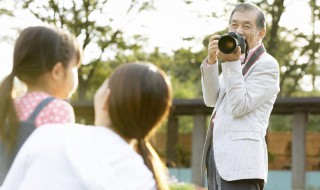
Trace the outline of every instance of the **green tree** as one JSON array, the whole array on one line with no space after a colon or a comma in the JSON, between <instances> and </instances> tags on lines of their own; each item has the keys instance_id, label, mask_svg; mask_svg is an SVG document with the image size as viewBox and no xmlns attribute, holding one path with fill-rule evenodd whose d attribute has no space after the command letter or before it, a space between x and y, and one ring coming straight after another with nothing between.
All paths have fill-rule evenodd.
<instances>
[{"instance_id":1,"label":"green tree","mask_svg":"<svg viewBox=\"0 0 320 190\"><path fill-rule=\"evenodd\" d=\"M201 84L200 82L201 76L199 67L205 56L206 58L206 51L193 52L189 49L181 48L175 51L172 56L165 53L159 52L159 48L155 48L153 52L149 53L144 53L141 48L137 48L133 53L129 55L125 55L122 53L117 54L116 58L113 62L115 63L110 63L107 65L118 63L138 61L151 62L153 63L165 71L169 76L171 80L173 88L174 98L185 98L189 99L201 97Z\"/></svg>"},{"instance_id":2,"label":"green tree","mask_svg":"<svg viewBox=\"0 0 320 190\"><path fill-rule=\"evenodd\" d=\"M173 52L172 56L157 52L157 50L148 57L147 61L152 62L159 66L161 68L170 76L172 83L173 88L174 98L179 98L188 99L199 98L202 96L201 89L201 81L200 83L201 76L199 67L203 60L206 56L206 51L192 52L190 48L187 49L181 48Z\"/></svg>"},{"instance_id":3,"label":"green tree","mask_svg":"<svg viewBox=\"0 0 320 190\"><path fill-rule=\"evenodd\" d=\"M13 8L12 7L8 7L4 6L6 2L5 0L0 0L0 17L2 17L7 16L12 17L14 16L13 12ZM0 42L3 41L12 41L12 38L8 37L10 36L2 35L1 33L0 38Z\"/></svg>"},{"instance_id":4,"label":"green tree","mask_svg":"<svg viewBox=\"0 0 320 190\"><path fill-rule=\"evenodd\" d=\"M29 10L35 17L46 23L62 28L67 29L75 35L81 41L85 54L90 58L84 59L84 65L79 70L79 85L76 98L80 100L86 99L90 93L90 83L98 68L107 68L103 65L106 60L105 57L112 53L116 55L118 51L125 50L130 50L139 46L137 42L141 39L140 36L132 36L133 42L129 43L130 40L123 38L123 28L126 22L132 17L141 12L153 8L153 1L141 1L133 0L129 1L126 10L112 11L118 14L116 19L114 15L109 14L113 8L111 3L107 0L83 0L79 1L75 0L69 1L45 0L22 0L22 7ZM118 23L122 23L120 27L114 26L120 24Z\"/></svg>"},{"instance_id":5,"label":"green tree","mask_svg":"<svg viewBox=\"0 0 320 190\"><path fill-rule=\"evenodd\" d=\"M4 6L4 3L9 3L4 0L0 0L0 16L6 15L9 16L13 16L13 9L9 8Z\"/></svg>"},{"instance_id":6,"label":"green tree","mask_svg":"<svg viewBox=\"0 0 320 190\"><path fill-rule=\"evenodd\" d=\"M310 21L312 26L312 34L306 34L301 32L298 28L291 30L281 27L279 23L286 8L283 0L274 0L273 2L261 1L257 2L258 5L267 12L267 16L271 17L272 21L267 23L268 33L265 42L266 47L269 53L275 57L278 61L281 69L280 84L281 91L280 92L280 96L310 96L317 94L315 86L316 77L319 72L319 65L320 61L319 50L320 32L316 33L316 28L315 23L319 22L319 12L318 8L320 4L320 0L310 0L309 3L312 17ZM314 91L310 93L303 92L301 84L301 79L307 75L312 77L311 81Z\"/></svg>"}]
</instances>

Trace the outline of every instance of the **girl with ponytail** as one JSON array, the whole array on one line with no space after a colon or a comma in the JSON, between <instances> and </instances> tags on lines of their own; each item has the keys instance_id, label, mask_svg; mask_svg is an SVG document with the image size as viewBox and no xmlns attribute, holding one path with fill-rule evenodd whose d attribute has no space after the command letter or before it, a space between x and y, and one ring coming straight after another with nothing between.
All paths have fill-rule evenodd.
<instances>
[{"instance_id":1,"label":"girl with ponytail","mask_svg":"<svg viewBox=\"0 0 320 190\"><path fill-rule=\"evenodd\" d=\"M1 184L5 175L11 164L12 160L19 148L34 129L41 125L49 123L75 123L75 116L72 106L64 100L70 97L77 87L78 81L77 69L81 62L81 50L75 37L71 34L58 29L40 26L25 28L21 33L15 43L13 58L13 67L10 75L6 77L0 86L0 184ZM14 91L13 85L15 77L27 85L27 92L18 98L13 97Z\"/></svg>"},{"instance_id":2,"label":"girl with ponytail","mask_svg":"<svg viewBox=\"0 0 320 190\"><path fill-rule=\"evenodd\" d=\"M81 189L90 190L94 189L113 190L168 190L166 169L159 157L149 142L150 137L161 123L168 115L172 102L171 84L166 74L151 63L130 63L120 65L102 85L96 93L94 98L95 126L91 127L77 124L50 124L42 126L35 131L21 149L3 185L3 190L18 189L36 189L57 190ZM41 141L42 147L37 146ZM41 178L49 180L37 180Z\"/></svg>"},{"instance_id":3,"label":"girl with ponytail","mask_svg":"<svg viewBox=\"0 0 320 190\"><path fill-rule=\"evenodd\" d=\"M168 189L166 184L167 178L163 171L163 166L161 161L149 142L149 138L162 121L167 114L171 105L171 90L170 83L166 75L160 70L153 65L129 64L120 68L110 77L109 84L110 93L107 106L110 117L110 126L122 136L125 138L130 140L135 139L137 142L137 149L143 159L145 164L153 174L157 185L157 190L163 190Z\"/></svg>"}]
</instances>

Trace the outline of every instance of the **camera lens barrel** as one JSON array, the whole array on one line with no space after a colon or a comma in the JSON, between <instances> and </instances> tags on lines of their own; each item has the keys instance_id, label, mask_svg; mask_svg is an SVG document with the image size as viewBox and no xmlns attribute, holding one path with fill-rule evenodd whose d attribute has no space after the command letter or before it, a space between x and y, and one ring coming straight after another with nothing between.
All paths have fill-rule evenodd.
<instances>
[{"instance_id":1,"label":"camera lens barrel","mask_svg":"<svg viewBox=\"0 0 320 190\"><path fill-rule=\"evenodd\" d=\"M227 54L233 53L236 49L238 45L238 41L232 36L228 35L225 35L221 37L218 42L218 48L222 53Z\"/></svg>"},{"instance_id":2,"label":"camera lens barrel","mask_svg":"<svg viewBox=\"0 0 320 190\"><path fill-rule=\"evenodd\" d=\"M240 46L241 48L241 53L245 53L246 47L246 43L245 39L241 36L234 32L230 32L226 35L221 36L218 42L218 48L222 53L227 54L234 53L237 48L237 46Z\"/></svg>"}]
</instances>

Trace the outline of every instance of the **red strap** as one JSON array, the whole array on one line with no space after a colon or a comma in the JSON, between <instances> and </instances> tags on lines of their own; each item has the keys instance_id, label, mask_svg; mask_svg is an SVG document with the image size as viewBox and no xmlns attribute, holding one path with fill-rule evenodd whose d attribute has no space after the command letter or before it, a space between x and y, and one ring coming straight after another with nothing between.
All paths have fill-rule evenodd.
<instances>
[{"instance_id":1,"label":"red strap","mask_svg":"<svg viewBox=\"0 0 320 190\"><path fill-rule=\"evenodd\" d=\"M247 62L245 66L242 71L243 77L251 67L258 59L262 54L266 51L263 44L261 44L255 51Z\"/></svg>"}]
</instances>

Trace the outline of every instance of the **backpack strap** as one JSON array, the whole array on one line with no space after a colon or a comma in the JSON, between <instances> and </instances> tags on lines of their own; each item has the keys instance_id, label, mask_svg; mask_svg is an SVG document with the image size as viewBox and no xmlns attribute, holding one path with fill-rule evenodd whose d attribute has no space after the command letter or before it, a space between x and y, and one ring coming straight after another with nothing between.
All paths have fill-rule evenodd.
<instances>
[{"instance_id":1,"label":"backpack strap","mask_svg":"<svg viewBox=\"0 0 320 190\"><path fill-rule=\"evenodd\" d=\"M29 117L27 121L30 122L34 122L39 113L41 112L46 105L48 105L51 101L55 99L54 97L50 97L46 98L40 102L34 110L32 114Z\"/></svg>"},{"instance_id":2,"label":"backpack strap","mask_svg":"<svg viewBox=\"0 0 320 190\"><path fill-rule=\"evenodd\" d=\"M9 153L4 149L2 144L0 144L0 170L0 184L1 184L10 167L11 166L14 159L20 148L26 140L35 129L34 121L37 116L48 103L49 103L56 98L53 97L48 97L41 101L34 110L32 114L29 116L28 120L22 121L20 121L20 123L18 135L16 138L16 144L13 150L13 152Z\"/></svg>"},{"instance_id":3,"label":"backpack strap","mask_svg":"<svg viewBox=\"0 0 320 190\"><path fill-rule=\"evenodd\" d=\"M243 76L245 75L250 68L258 59L264 52L266 52L265 48L263 44L261 44L255 51L247 62L242 71Z\"/></svg>"}]
</instances>

